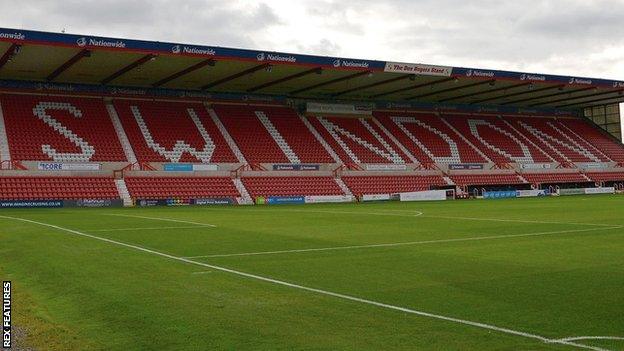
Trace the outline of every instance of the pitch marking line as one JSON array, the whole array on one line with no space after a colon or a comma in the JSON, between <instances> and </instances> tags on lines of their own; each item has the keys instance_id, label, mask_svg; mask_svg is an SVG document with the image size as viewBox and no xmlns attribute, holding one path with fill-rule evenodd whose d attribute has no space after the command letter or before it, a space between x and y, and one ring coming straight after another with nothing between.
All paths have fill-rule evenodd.
<instances>
[{"instance_id":1,"label":"pitch marking line","mask_svg":"<svg viewBox=\"0 0 624 351\"><path fill-rule=\"evenodd\" d=\"M540 224L550 224L573 225L595 226L606 227L612 227L612 224L588 223L563 222L549 221L522 220L520 219L502 219L490 218L468 217L444 216L428 215L424 215L424 217L432 218L451 219L465 220L482 221L507 222L529 223Z\"/></svg>"},{"instance_id":2,"label":"pitch marking line","mask_svg":"<svg viewBox=\"0 0 624 351\"><path fill-rule=\"evenodd\" d=\"M249 273L214 265L196 261L168 254L136 245L121 242L46 223L17 217L5 216L0 216L0 218L14 220L51 228L81 236L136 250L174 260L190 264L201 266L228 273L270 283L341 299L375 306L388 309L416 315L475 327L523 337L541 341L545 343L553 343L562 344L579 348L597 351L609 351L609 350L592 346L581 344L575 342L549 338L539 335L515 330L503 327L426 312L407 308L352 296L297 284Z\"/></svg>"},{"instance_id":3,"label":"pitch marking line","mask_svg":"<svg viewBox=\"0 0 624 351\"><path fill-rule=\"evenodd\" d=\"M416 217L424 215L419 211L407 211L413 213L412 215L397 213L370 212L352 211L338 211L316 210L283 210L280 212L293 212L316 213L343 214L371 215L374 216L388 216L411 217ZM271 210L258 209L254 209L251 211L257 212L275 212ZM390 211L395 211L393 210L387 210ZM394 212L399 212L398 210ZM248 213L254 213L250 212Z\"/></svg>"},{"instance_id":4,"label":"pitch marking line","mask_svg":"<svg viewBox=\"0 0 624 351\"><path fill-rule=\"evenodd\" d=\"M216 227L216 226L211 224L201 223L189 221L174 219L169 218L151 217L135 215L119 214L102 214L100 215L113 216L123 217L136 218L154 220L173 222L191 224L199 226Z\"/></svg>"},{"instance_id":5,"label":"pitch marking line","mask_svg":"<svg viewBox=\"0 0 624 351\"><path fill-rule=\"evenodd\" d=\"M206 227L206 225L201 226L195 225L193 226L182 226L160 227L148 227L126 228L104 229L84 230L87 232L104 232L123 231L146 230L151 230L174 229L197 229Z\"/></svg>"},{"instance_id":6,"label":"pitch marking line","mask_svg":"<svg viewBox=\"0 0 624 351\"><path fill-rule=\"evenodd\" d=\"M620 341L624 340L624 337L604 336L580 336L576 337L571 337L559 339L555 340L558 341L566 341L589 340L620 340Z\"/></svg>"},{"instance_id":7,"label":"pitch marking line","mask_svg":"<svg viewBox=\"0 0 624 351\"><path fill-rule=\"evenodd\" d=\"M417 245L428 244L443 243L500 239L522 237L542 236L583 232L618 229L624 228L624 226L614 226L606 228L596 228L556 231L518 234L503 235L476 237L460 238L433 240L377 244L342 246L316 248L268 251L225 254L219 254L195 256L188 256L184 258L211 258L224 257L245 256L268 255L274 254L297 253L307 252L328 251L384 247L391 247Z\"/></svg>"},{"instance_id":8,"label":"pitch marking line","mask_svg":"<svg viewBox=\"0 0 624 351\"><path fill-rule=\"evenodd\" d=\"M447 219L460 220L487 221L500 222L511 222L535 224L549 224L572 225L594 226L605 227L611 227L615 225L611 224L589 223L560 222L554 221L543 221L531 220L495 218L466 217L454 216L442 216L425 214L421 211L403 210L381 210L389 212L372 212L350 211L311 210L281 209L280 212L320 213L335 214L347 214L366 215L389 216L412 217L419 217ZM253 209L247 213L260 212L260 211L277 213L277 211L262 209ZM406 214L398 213L390 213L393 212L402 212Z\"/></svg>"},{"instance_id":9,"label":"pitch marking line","mask_svg":"<svg viewBox=\"0 0 624 351\"><path fill-rule=\"evenodd\" d=\"M195 275L198 274L208 274L214 272L212 271L196 271L198 272L194 272L190 273Z\"/></svg>"}]
</instances>

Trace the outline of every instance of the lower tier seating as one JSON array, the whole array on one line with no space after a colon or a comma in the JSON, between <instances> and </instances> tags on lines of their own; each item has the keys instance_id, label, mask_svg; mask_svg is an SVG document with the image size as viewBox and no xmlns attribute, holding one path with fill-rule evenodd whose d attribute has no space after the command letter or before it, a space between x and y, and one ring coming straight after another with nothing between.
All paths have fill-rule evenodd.
<instances>
[{"instance_id":1,"label":"lower tier seating","mask_svg":"<svg viewBox=\"0 0 624 351\"><path fill-rule=\"evenodd\" d=\"M624 181L624 172L594 172L590 173L585 174L591 179L596 182L618 181Z\"/></svg>"},{"instance_id":2,"label":"lower tier seating","mask_svg":"<svg viewBox=\"0 0 624 351\"><path fill-rule=\"evenodd\" d=\"M450 177L457 185L462 186L468 186L497 185L501 185L524 184L525 183L518 175L514 174L477 174L473 175L469 174L463 174L461 175L451 175Z\"/></svg>"},{"instance_id":3,"label":"lower tier seating","mask_svg":"<svg viewBox=\"0 0 624 351\"><path fill-rule=\"evenodd\" d=\"M295 177L246 177L240 178L252 197L265 196L308 196L331 195L344 195L343 191L332 177L322 176L299 176Z\"/></svg>"},{"instance_id":4,"label":"lower tier seating","mask_svg":"<svg viewBox=\"0 0 624 351\"><path fill-rule=\"evenodd\" d=\"M126 177L125 182L131 197L135 199L167 199L172 198L185 199L235 197L239 197L240 195L231 178L225 177Z\"/></svg>"},{"instance_id":5,"label":"lower tier seating","mask_svg":"<svg viewBox=\"0 0 624 351\"><path fill-rule=\"evenodd\" d=\"M0 199L5 200L61 200L65 199L70 200L93 199L118 199L119 195L113 179L108 177L0 177Z\"/></svg>"},{"instance_id":6,"label":"lower tier seating","mask_svg":"<svg viewBox=\"0 0 624 351\"><path fill-rule=\"evenodd\" d=\"M567 183L584 183L589 181L579 173L536 173L532 174L526 173L522 175L526 179L531 183L536 184L544 184Z\"/></svg>"},{"instance_id":7,"label":"lower tier seating","mask_svg":"<svg viewBox=\"0 0 624 351\"><path fill-rule=\"evenodd\" d=\"M429 190L431 186L440 185L447 185L443 178L439 176L343 176L342 179L355 196L359 196L367 194L383 194Z\"/></svg>"}]
</instances>

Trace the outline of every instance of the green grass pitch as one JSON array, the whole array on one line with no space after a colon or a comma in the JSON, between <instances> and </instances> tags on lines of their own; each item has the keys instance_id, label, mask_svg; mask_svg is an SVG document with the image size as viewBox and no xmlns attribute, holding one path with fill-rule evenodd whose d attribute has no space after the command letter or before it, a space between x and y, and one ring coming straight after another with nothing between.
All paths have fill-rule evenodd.
<instances>
[{"instance_id":1,"label":"green grass pitch","mask_svg":"<svg viewBox=\"0 0 624 351\"><path fill-rule=\"evenodd\" d=\"M480 350L624 350L624 317L624 195L503 200L289 206L140 208L114 209L4 210L0 212L0 276L13 282L14 325L22 333L20 340L37 350Z\"/></svg>"}]
</instances>

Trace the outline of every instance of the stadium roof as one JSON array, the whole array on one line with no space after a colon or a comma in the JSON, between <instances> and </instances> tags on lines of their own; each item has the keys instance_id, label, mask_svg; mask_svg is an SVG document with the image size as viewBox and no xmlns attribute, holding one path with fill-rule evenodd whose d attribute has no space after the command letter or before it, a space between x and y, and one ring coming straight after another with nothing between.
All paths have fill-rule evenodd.
<instances>
[{"instance_id":1,"label":"stadium roof","mask_svg":"<svg viewBox=\"0 0 624 351\"><path fill-rule=\"evenodd\" d=\"M573 109L602 104L624 102L624 81L470 68L441 66L319 56L172 43L101 37L0 28L0 81L29 81L145 88L161 88L222 93L265 94L294 98L437 103L444 104L500 105L512 107Z\"/></svg>"}]
</instances>

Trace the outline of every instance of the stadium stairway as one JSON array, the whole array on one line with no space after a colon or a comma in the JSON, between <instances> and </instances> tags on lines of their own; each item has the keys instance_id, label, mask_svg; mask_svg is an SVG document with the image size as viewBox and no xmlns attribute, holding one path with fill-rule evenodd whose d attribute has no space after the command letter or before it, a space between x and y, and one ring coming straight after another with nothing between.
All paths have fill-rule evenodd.
<instances>
[{"instance_id":1,"label":"stadium stairway","mask_svg":"<svg viewBox=\"0 0 624 351\"><path fill-rule=\"evenodd\" d=\"M5 122L2 110L2 106L0 103L0 162L6 161L10 161L11 159L8 141L6 131Z\"/></svg>"},{"instance_id":2,"label":"stadium stairway","mask_svg":"<svg viewBox=\"0 0 624 351\"><path fill-rule=\"evenodd\" d=\"M341 178L337 177L336 176L335 180L338 185L346 195L352 196L353 194L346 184L345 184Z\"/></svg>"},{"instance_id":3,"label":"stadium stairway","mask_svg":"<svg viewBox=\"0 0 624 351\"><path fill-rule=\"evenodd\" d=\"M248 163L238 146L230 134L222 123L219 119L216 113L213 109L208 106L206 106L207 111L211 119L221 133L227 144L233 152L238 161L243 164L247 164Z\"/></svg>"},{"instance_id":4,"label":"stadium stairway","mask_svg":"<svg viewBox=\"0 0 624 351\"><path fill-rule=\"evenodd\" d=\"M233 178L232 180L236 188L240 194L239 204L245 204L243 205L253 204L253 200L250 195L245 186L242 182L240 178Z\"/></svg>"},{"instance_id":5,"label":"stadium stairway","mask_svg":"<svg viewBox=\"0 0 624 351\"><path fill-rule=\"evenodd\" d=\"M125 182L123 178L119 178L121 179L115 179L115 184L120 197L122 199L124 207L125 206L132 206L133 202Z\"/></svg>"},{"instance_id":6,"label":"stadium stairway","mask_svg":"<svg viewBox=\"0 0 624 351\"><path fill-rule=\"evenodd\" d=\"M338 155L327 142L323 138L319 133L312 125L307 118L300 114L298 114L299 119L301 120L303 124L307 127L310 132L317 140L321 145L328 153L336 163L343 163Z\"/></svg>"},{"instance_id":7,"label":"stadium stairway","mask_svg":"<svg viewBox=\"0 0 624 351\"><path fill-rule=\"evenodd\" d=\"M286 156L291 164L299 164L302 162L290 146L286 141L267 116L263 111L255 111L255 114L269 133L278 146Z\"/></svg>"},{"instance_id":8,"label":"stadium stairway","mask_svg":"<svg viewBox=\"0 0 624 351\"><path fill-rule=\"evenodd\" d=\"M106 108L110 117L122 147L128 161L132 164L137 163L137 159L133 149L130 143L122 125L116 110L111 102L106 102Z\"/></svg>"}]
</instances>

